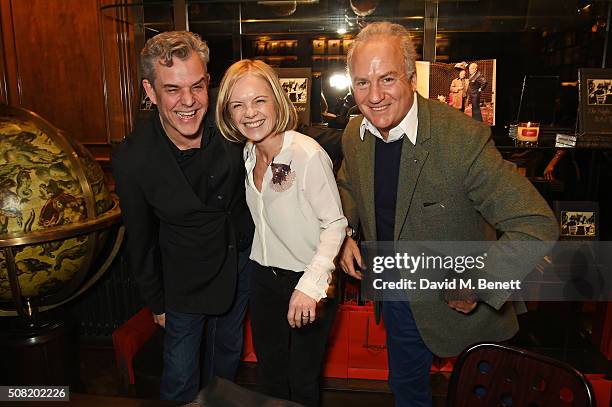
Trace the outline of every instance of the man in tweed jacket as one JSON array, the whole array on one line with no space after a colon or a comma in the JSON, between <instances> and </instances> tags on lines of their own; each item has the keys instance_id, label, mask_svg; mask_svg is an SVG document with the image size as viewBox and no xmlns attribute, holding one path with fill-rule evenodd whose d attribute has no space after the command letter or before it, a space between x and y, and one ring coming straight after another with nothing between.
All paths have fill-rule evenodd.
<instances>
[{"instance_id":1,"label":"man in tweed jacket","mask_svg":"<svg viewBox=\"0 0 612 407\"><path fill-rule=\"evenodd\" d=\"M348 53L348 64L355 100L363 115L355 118L349 123L343 136L344 160L338 179L344 212L352 228L360 227L365 241L481 241L495 239L497 230L501 240L538 240L551 241L557 239L557 226L551 210L529 181L517 173L512 164L503 160L490 138L490 128L439 102L426 100L416 93L415 53L407 32L401 25L383 22L369 25L357 37ZM456 355L467 346L479 341L501 341L511 338L518 329L515 304L507 301L511 292L476 292L445 301L442 296L437 302L381 302L386 329L389 360L389 381L396 399L396 406L430 406L429 372L433 354L444 357ZM349 275L362 278L354 266L354 260L361 266L361 255L355 242L347 236L340 255L340 266ZM518 269L515 278L525 277Z\"/></svg>"}]
</instances>

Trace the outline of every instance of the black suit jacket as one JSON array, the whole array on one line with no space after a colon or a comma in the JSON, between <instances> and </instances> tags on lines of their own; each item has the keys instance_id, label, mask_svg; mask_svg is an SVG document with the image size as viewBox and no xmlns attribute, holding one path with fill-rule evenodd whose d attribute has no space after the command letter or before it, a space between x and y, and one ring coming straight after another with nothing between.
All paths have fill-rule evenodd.
<instances>
[{"instance_id":1,"label":"black suit jacket","mask_svg":"<svg viewBox=\"0 0 612 407\"><path fill-rule=\"evenodd\" d=\"M244 197L244 166L242 156L242 145L229 142L221 136L209 114L204 122L213 137L219 137L222 145L216 159L225 161L229 169L224 176L223 193L210 198L219 200L212 205L202 201L186 179L169 146L161 125L156 111L118 146L112 157L113 171L127 233L127 252L129 264L146 304L158 315L167 309L182 312L213 314L224 313L230 306L234 296L237 272L237 247L247 247L252 237L252 223Z\"/></svg>"},{"instance_id":2,"label":"black suit jacket","mask_svg":"<svg viewBox=\"0 0 612 407\"><path fill-rule=\"evenodd\" d=\"M483 74L479 71L477 71L474 76L469 78L468 93L471 98L477 97L486 87L488 83Z\"/></svg>"}]
</instances>

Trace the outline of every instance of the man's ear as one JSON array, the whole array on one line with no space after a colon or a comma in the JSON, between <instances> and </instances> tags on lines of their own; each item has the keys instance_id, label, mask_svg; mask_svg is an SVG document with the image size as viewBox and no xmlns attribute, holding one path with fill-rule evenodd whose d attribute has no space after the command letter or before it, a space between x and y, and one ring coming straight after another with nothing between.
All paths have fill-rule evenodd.
<instances>
[{"instance_id":1,"label":"man's ear","mask_svg":"<svg viewBox=\"0 0 612 407\"><path fill-rule=\"evenodd\" d=\"M415 72L412 76L411 81L411 85L414 91L418 90L417 89L417 77L416 70Z\"/></svg>"},{"instance_id":2,"label":"man's ear","mask_svg":"<svg viewBox=\"0 0 612 407\"><path fill-rule=\"evenodd\" d=\"M147 95L151 101L152 103L157 105L157 99L155 91L153 85L146 79L142 79L142 84L144 88Z\"/></svg>"}]
</instances>

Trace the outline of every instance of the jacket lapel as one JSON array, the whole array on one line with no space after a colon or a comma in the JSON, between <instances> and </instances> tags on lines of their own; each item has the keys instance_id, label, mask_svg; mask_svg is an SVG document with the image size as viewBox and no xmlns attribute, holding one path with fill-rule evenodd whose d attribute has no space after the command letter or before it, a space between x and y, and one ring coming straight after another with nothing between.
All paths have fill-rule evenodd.
<instances>
[{"instance_id":1,"label":"jacket lapel","mask_svg":"<svg viewBox=\"0 0 612 407\"><path fill-rule=\"evenodd\" d=\"M417 93L418 113L417 141L415 146L405 136L403 139L403 144L400 163L395 217L394 234L395 240L399 240L408 212L410 208L418 180L429 153L426 147L431 136L430 131L430 117L428 107L425 100Z\"/></svg>"},{"instance_id":2,"label":"jacket lapel","mask_svg":"<svg viewBox=\"0 0 612 407\"><path fill-rule=\"evenodd\" d=\"M374 171L375 149L375 137L367 129L361 148L357 148L356 163L362 163L362 165L356 165L360 172L358 179L360 184L359 187L361 192L360 196L364 197L363 202L363 207L366 218L361 220L362 226L364 230L364 235L369 239L376 240L376 233L374 187Z\"/></svg>"}]
</instances>

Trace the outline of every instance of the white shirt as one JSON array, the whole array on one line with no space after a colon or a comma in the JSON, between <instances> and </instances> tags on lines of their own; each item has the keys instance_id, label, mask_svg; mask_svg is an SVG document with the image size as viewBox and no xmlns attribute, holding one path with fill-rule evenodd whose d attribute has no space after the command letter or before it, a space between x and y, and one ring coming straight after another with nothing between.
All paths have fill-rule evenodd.
<instances>
[{"instance_id":1,"label":"white shirt","mask_svg":"<svg viewBox=\"0 0 612 407\"><path fill-rule=\"evenodd\" d=\"M347 221L343 214L339 195L333 173L331 160L318 143L309 137L294 131L286 131L284 136L282 149L273 160L273 164L287 164L291 170L282 183L273 183L272 165L267 168L263 180L261 193L256 189L253 178L253 172L256 162L256 146L249 141L244 148L244 153L246 172L246 199L255 224L255 231L250 258L264 266L277 267L304 273L295 288L317 301L326 297L326 291L331 280L331 274L335 267L333 261L338 253L345 236Z\"/></svg>"},{"instance_id":2,"label":"white shirt","mask_svg":"<svg viewBox=\"0 0 612 407\"><path fill-rule=\"evenodd\" d=\"M415 91L413 100L413 104L409 111L401 122L397 126L390 130L386 141L378 130L365 116L360 126L360 137L363 142L366 130L369 130L374 136L379 138L386 143L390 143L401 139L405 134L412 143L414 145L416 145L418 122L418 113L417 94Z\"/></svg>"}]
</instances>

